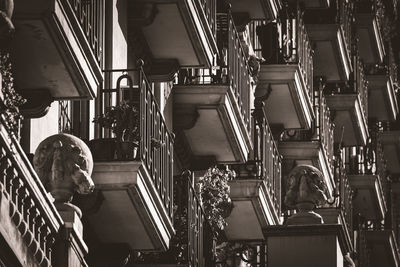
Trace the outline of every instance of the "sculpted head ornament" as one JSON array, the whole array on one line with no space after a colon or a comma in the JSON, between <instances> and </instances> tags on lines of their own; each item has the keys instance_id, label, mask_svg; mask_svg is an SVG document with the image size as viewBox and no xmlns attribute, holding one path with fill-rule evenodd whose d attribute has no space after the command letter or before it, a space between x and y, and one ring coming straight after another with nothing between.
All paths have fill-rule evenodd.
<instances>
[{"instance_id":1,"label":"sculpted head ornament","mask_svg":"<svg viewBox=\"0 0 400 267\"><path fill-rule=\"evenodd\" d=\"M58 134L49 137L40 143L35 153L33 163L36 171L47 191L50 192L55 200L56 207L61 207L66 205L72 206L70 203L75 192L82 194L87 194L92 192L94 188L94 184L91 175L93 168L93 161L91 153L89 149L85 143L77 137L67 134Z\"/></svg>"},{"instance_id":2,"label":"sculpted head ornament","mask_svg":"<svg viewBox=\"0 0 400 267\"><path fill-rule=\"evenodd\" d=\"M295 208L302 210L312 210L316 207L325 204L327 200L326 194L327 190L323 177L322 173L316 168L312 166L306 165L297 165L289 174L288 189L286 193L285 199L285 203L288 207Z\"/></svg>"}]
</instances>

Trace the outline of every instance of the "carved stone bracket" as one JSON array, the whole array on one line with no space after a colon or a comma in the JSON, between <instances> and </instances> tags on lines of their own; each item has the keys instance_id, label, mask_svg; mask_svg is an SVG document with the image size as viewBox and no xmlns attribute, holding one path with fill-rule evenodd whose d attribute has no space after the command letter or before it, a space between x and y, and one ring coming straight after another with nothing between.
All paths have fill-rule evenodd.
<instances>
[{"instance_id":1,"label":"carved stone bracket","mask_svg":"<svg viewBox=\"0 0 400 267\"><path fill-rule=\"evenodd\" d=\"M20 111L25 118L38 118L42 117L46 115L49 109L51 104L54 100L49 91L45 89L36 89L32 90L24 90L19 93L28 101L20 107Z\"/></svg>"}]
</instances>

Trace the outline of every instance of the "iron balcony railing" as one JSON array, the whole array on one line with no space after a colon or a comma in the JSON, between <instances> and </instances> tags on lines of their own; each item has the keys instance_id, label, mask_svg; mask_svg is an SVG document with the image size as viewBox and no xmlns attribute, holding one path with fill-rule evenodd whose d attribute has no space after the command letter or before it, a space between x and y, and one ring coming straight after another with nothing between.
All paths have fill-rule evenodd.
<instances>
[{"instance_id":1,"label":"iron balcony railing","mask_svg":"<svg viewBox=\"0 0 400 267\"><path fill-rule=\"evenodd\" d=\"M281 187L282 169L281 171L282 163L282 156L280 155L271 130L268 123L264 108L262 106L262 102L257 102L254 112L254 121L255 125L254 130L254 160L259 166L259 170L257 174L258 177L266 182L267 188L275 209L275 213L280 217L281 207Z\"/></svg>"},{"instance_id":2,"label":"iron balcony railing","mask_svg":"<svg viewBox=\"0 0 400 267\"><path fill-rule=\"evenodd\" d=\"M346 173L344 163L342 160L342 156L335 161L335 179L339 184L339 206L342 213L344 217L347 228L347 233L350 237L350 240L353 240L354 236L353 229L354 225L353 220L353 192L350 185L349 180Z\"/></svg>"},{"instance_id":3,"label":"iron balcony railing","mask_svg":"<svg viewBox=\"0 0 400 267\"><path fill-rule=\"evenodd\" d=\"M207 220L203 211L201 202L194 188L194 176L189 173L191 172L187 172L176 180L175 198L177 201L177 215L175 218L178 220L182 220L182 216L186 216L186 223L184 231L187 233L187 248L183 257L187 259L187 263L194 267L199 267L214 266L215 262L214 258L215 254L214 248L215 248L216 237L212 231L210 223Z\"/></svg>"},{"instance_id":4,"label":"iron balcony railing","mask_svg":"<svg viewBox=\"0 0 400 267\"><path fill-rule=\"evenodd\" d=\"M199 12L204 12L206 18L208 22L208 25L215 39L216 37L217 26L216 21L216 6L217 0L198 0L199 5L200 4L199 8L200 8Z\"/></svg>"},{"instance_id":5,"label":"iron balcony railing","mask_svg":"<svg viewBox=\"0 0 400 267\"><path fill-rule=\"evenodd\" d=\"M315 116L312 126L310 130L290 130L286 131L281 135L280 140L283 141L319 141L321 145L323 153L328 164L330 172L333 172L334 166L334 125L331 120L331 112L327 104L326 99L323 93L325 83L321 77L314 82L315 87L313 93L314 93L313 100L313 108Z\"/></svg>"},{"instance_id":6,"label":"iron balcony railing","mask_svg":"<svg viewBox=\"0 0 400 267\"><path fill-rule=\"evenodd\" d=\"M132 124L139 123L139 150L137 158L132 160L141 160L148 171L152 180L154 186L158 192L166 210L171 218L173 214L173 185L172 181L173 173L173 146L174 140L168 129L153 93L150 85L140 64L139 68L135 69L104 70L105 79L99 95L100 101L99 111L102 115L106 109L113 106L117 106L123 102L133 104L139 111L139 122L132 120ZM109 129L100 129L99 134L99 138L106 138L115 136Z\"/></svg>"},{"instance_id":7,"label":"iron balcony railing","mask_svg":"<svg viewBox=\"0 0 400 267\"><path fill-rule=\"evenodd\" d=\"M377 136L379 131L382 131L382 129L378 127L379 123L374 125L370 125L370 137L368 143L366 147L349 147L345 148L346 152L346 159L345 163L348 174L353 175L376 175L378 178L379 186L378 186L382 193L384 198L383 200L385 204L387 203L388 185L386 161L384 157L383 148L382 144L378 141Z\"/></svg>"},{"instance_id":8,"label":"iron balcony railing","mask_svg":"<svg viewBox=\"0 0 400 267\"><path fill-rule=\"evenodd\" d=\"M217 250L218 257L216 267L237 266L255 267L258 266L267 266L267 246L266 242L261 241L257 242L252 242L240 241L236 242L232 241L230 242L226 242L218 247Z\"/></svg>"},{"instance_id":9,"label":"iron balcony railing","mask_svg":"<svg viewBox=\"0 0 400 267\"><path fill-rule=\"evenodd\" d=\"M354 18L354 1L344 0L333 0L329 8L323 10L319 9L311 9L306 11L305 16L305 24L335 24L339 26L341 36L344 40L345 44L345 49L344 53L350 58L351 53L352 37L353 33L352 30Z\"/></svg>"},{"instance_id":10,"label":"iron balcony railing","mask_svg":"<svg viewBox=\"0 0 400 267\"><path fill-rule=\"evenodd\" d=\"M333 95L338 94L357 94L360 101L361 109L365 120L369 119L368 118L368 83L366 78L366 74L364 66L359 57L356 49L354 49L353 63L354 69L350 76L350 80L347 82L327 83L324 90L324 93Z\"/></svg>"},{"instance_id":11,"label":"iron balcony railing","mask_svg":"<svg viewBox=\"0 0 400 267\"><path fill-rule=\"evenodd\" d=\"M65 7L70 7L76 19L80 25L95 57L100 66L102 66L103 48L104 42L105 16L105 4L106 0L67 0L65 3Z\"/></svg>"},{"instance_id":12,"label":"iron balcony railing","mask_svg":"<svg viewBox=\"0 0 400 267\"><path fill-rule=\"evenodd\" d=\"M303 13L299 8L294 10L288 9L282 11L278 21L267 23L264 19L252 20L249 24L249 30L253 48L257 56L265 60L264 64L298 64L305 83L307 88L307 93L312 99L313 79L313 51L311 47L311 43L307 33L303 18Z\"/></svg>"},{"instance_id":13,"label":"iron balcony railing","mask_svg":"<svg viewBox=\"0 0 400 267\"><path fill-rule=\"evenodd\" d=\"M271 130L267 120L262 101L256 99L255 104L255 108L253 112L254 122L253 132L254 140L254 149L249 161L243 164L231 164L230 166L237 174L237 179L247 180L254 179L264 181L271 201L273 205L275 217L279 218L281 214L281 190L282 168L282 156L280 155Z\"/></svg>"},{"instance_id":14,"label":"iron balcony railing","mask_svg":"<svg viewBox=\"0 0 400 267\"><path fill-rule=\"evenodd\" d=\"M6 202L9 207L7 211L11 219L29 250L41 266L52 266L52 262L54 257L52 253L54 246L55 239L63 223L61 218L51 201L47 196L47 193L33 168L15 137L7 128L4 116L0 114L0 175L1 199Z\"/></svg>"},{"instance_id":15,"label":"iron balcony railing","mask_svg":"<svg viewBox=\"0 0 400 267\"><path fill-rule=\"evenodd\" d=\"M145 252L139 253L139 257L135 258L136 267L142 264L146 266L162 266L161 264L181 265L195 267L211 267L215 266L215 246L216 238L215 233L212 232L210 223L207 219L203 210L201 201L194 187L194 175L189 171L185 171L180 175L174 177L174 203L175 207L174 218L175 235L172 239L168 250L164 252L156 253L149 253Z\"/></svg>"},{"instance_id":16,"label":"iron balcony railing","mask_svg":"<svg viewBox=\"0 0 400 267\"><path fill-rule=\"evenodd\" d=\"M242 48L239 36L230 13L217 13L217 43L220 54L217 60L217 66L211 69L182 69L179 73L177 84L182 85L229 85L230 89L230 93L240 112L240 116L249 133L251 129L250 114L250 101L251 97L250 82L250 72L246 55Z\"/></svg>"}]
</instances>

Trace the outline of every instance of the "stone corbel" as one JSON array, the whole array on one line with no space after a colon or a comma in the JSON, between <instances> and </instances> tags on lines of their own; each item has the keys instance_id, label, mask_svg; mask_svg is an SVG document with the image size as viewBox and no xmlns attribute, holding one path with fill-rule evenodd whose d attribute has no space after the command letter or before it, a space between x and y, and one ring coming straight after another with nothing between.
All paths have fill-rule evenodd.
<instances>
[{"instance_id":1,"label":"stone corbel","mask_svg":"<svg viewBox=\"0 0 400 267\"><path fill-rule=\"evenodd\" d=\"M181 104L183 105L176 105L175 104L173 113L174 122L173 120L174 128L174 129L179 130L187 130L193 128L195 125L199 116L199 114L197 110L197 107L193 105L185 105Z\"/></svg>"},{"instance_id":2,"label":"stone corbel","mask_svg":"<svg viewBox=\"0 0 400 267\"><path fill-rule=\"evenodd\" d=\"M23 98L27 100L25 104L20 107L21 114L26 118L38 118L42 117L46 115L49 109L51 104L54 100L50 93L47 89L31 89L29 90L24 90L19 92Z\"/></svg>"}]
</instances>

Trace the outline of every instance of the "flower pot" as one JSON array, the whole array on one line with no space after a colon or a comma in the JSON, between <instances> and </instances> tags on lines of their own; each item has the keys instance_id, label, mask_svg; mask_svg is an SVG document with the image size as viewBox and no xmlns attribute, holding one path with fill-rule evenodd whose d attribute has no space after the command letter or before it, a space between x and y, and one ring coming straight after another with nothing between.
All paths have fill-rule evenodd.
<instances>
[{"instance_id":1,"label":"flower pot","mask_svg":"<svg viewBox=\"0 0 400 267\"><path fill-rule=\"evenodd\" d=\"M96 161L102 161L113 160L115 159L116 143L116 139L114 138L105 138L103 139L94 139L89 141L89 147L93 155L93 159Z\"/></svg>"},{"instance_id":2,"label":"flower pot","mask_svg":"<svg viewBox=\"0 0 400 267\"><path fill-rule=\"evenodd\" d=\"M130 141L121 141L117 143L117 158L120 160L132 160L136 159L138 150L138 144L134 142Z\"/></svg>"}]
</instances>

